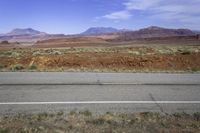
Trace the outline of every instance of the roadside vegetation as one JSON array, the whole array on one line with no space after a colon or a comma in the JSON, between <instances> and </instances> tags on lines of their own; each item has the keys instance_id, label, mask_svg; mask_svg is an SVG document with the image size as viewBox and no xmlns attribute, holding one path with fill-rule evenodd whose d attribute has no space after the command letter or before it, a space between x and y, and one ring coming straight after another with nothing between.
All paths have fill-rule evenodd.
<instances>
[{"instance_id":1,"label":"roadside vegetation","mask_svg":"<svg viewBox=\"0 0 200 133\"><path fill-rule=\"evenodd\" d=\"M132 46L104 47L79 47L57 48L22 48L4 49L0 49L0 70L3 71L81 71L104 72L191 72L195 73L200 71L200 46L177 46L173 45L171 46Z\"/></svg>"},{"instance_id":2,"label":"roadside vegetation","mask_svg":"<svg viewBox=\"0 0 200 133\"><path fill-rule=\"evenodd\" d=\"M99 114L93 114L89 111L83 111L79 112L75 111L71 111L70 113L60 112L52 114L45 113L39 114L21 114L8 116L8 115L4 116L0 116L0 133L8 133L12 132L19 133L41 133L45 132L52 133L75 132L100 133L104 132L107 133L113 132L114 133L134 133L143 132L147 133L168 132L173 133L182 132L195 133L199 132L200 128L200 113L189 114L183 113L168 114L147 112L141 113L135 113L125 114L121 113L115 114L111 113Z\"/></svg>"},{"instance_id":3,"label":"roadside vegetation","mask_svg":"<svg viewBox=\"0 0 200 133\"><path fill-rule=\"evenodd\" d=\"M1 50L0 48L0 57L21 57L27 55L37 56L46 55L63 55L71 53L86 53L90 52L99 53L127 53L137 55L141 55L168 54L188 54L199 53L200 51L200 46L139 46L131 47L128 46L124 47L120 46L118 47L79 47L73 48L75 47L63 48L20 48L6 49L8 50L3 49Z\"/></svg>"},{"instance_id":4,"label":"roadside vegetation","mask_svg":"<svg viewBox=\"0 0 200 133\"><path fill-rule=\"evenodd\" d=\"M18 64L11 66L11 70L14 71L19 71L24 69L24 66L21 64Z\"/></svg>"},{"instance_id":5,"label":"roadside vegetation","mask_svg":"<svg viewBox=\"0 0 200 133\"><path fill-rule=\"evenodd\" d=\"M0 64L0 69L2 69L6 67L6 65L2 64Z\"/></svg>"},{"instance_id":6,"label":"roadside vegetation","mask_svg":"<svg viewBox=\"0 0 200 133\"><path fill-rule=\"evenodd\" d=\"M31 64L33 65L30 65L28 69L31 70L37 70L37 66L35 64Z\"/></svg>"}]
</instances>

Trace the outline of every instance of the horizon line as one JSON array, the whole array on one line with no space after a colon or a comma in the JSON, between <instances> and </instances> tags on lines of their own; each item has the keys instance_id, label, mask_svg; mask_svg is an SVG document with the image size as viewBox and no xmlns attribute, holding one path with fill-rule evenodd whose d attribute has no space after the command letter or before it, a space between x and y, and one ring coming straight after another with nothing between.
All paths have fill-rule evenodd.
<instances>
[{"instance_id":1,"label":"horizon line","mask_svg":"<svg viewBox=\"0 0 200 133\"><path fill-rule=\"evenodd\" d=\"M60 33L56 32L50 32L41 30L36 28L28 27L20 27L14 28L8 31L3 33L3 32L1 33L0 31L0 35L8 34L8 33L12 32L12 31L17 29L21 30L30 29L44 33L49 34L56 34L71 35L77 35L82 33L90 29L91 28L113 28L117 30L125 30L136 31L142 29L153 27L156 27L168 29L187 29L193 31L200 31L200 29L198 30L199 29L195 30L190 28L186 28L176 27L178 28L172 27L152 25L148 25L150 26L144 26L140 28L135 29L129 28L119 28L108 26L92 26L85 29L85 30L78 33L66 33L58 32Z\"/></svg>"}]
</instances>

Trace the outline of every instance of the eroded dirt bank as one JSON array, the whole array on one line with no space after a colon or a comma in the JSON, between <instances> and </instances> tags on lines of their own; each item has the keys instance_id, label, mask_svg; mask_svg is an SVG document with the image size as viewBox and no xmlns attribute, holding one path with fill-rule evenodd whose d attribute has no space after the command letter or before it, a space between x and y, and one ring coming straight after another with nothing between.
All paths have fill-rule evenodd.
<instances>
[{"instance_id":1,"label":"eroded dirt bank","mask_svg":"<svg viewBox=\"0 0 200 133\"><path fill-rule=\"evenodd\" d=\"M92 70L90 71L97 69L102 70L106 69L114 71L125 70L173 70L181 70L185 71L189 70L196 71L200 69L200 53L184 54L176 54L170 55L166 54L144 55L137 55L125 53L100 53L89 52L85 53L73 53L61 55L50 55L28 56L19 58L11 57L0 57L0 63L5 65L5 68L8 68L16 64L20 64L23 65L24 69L34 64L37 68L39 70L69 70L67 69Z\"/></svg>"}]
</instances>

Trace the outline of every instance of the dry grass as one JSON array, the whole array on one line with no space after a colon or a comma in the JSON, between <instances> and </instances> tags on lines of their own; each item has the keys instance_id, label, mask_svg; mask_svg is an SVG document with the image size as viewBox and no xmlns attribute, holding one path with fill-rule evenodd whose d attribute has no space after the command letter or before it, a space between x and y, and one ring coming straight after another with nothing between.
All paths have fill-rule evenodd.
<instances>
[{"instance_id":1,"label":"dry grass","mask_svg":"<svg viewBox=\"0 0 200 133\"><path fill-rule=\"evenodd\" d=\"M113 132L114 133L141 133L139 132L152 133L161 132L166 133L171 132L169 133L185 132L192 133L199 132L200 128L200 113L189 114L183 113L168 114L152 113L148 112L144 113L120 114L109 113L98 115L93 115L90 111L85 111L79 112L73 111L69 113L59 112L55 114L49 114L45 113L41 114L26 115L20 114L13 116L0 116L0 133L10 133L8 132L17 133L41 133L45 132L52 133L61 133L66 132L73 133L75 132L100 133L104 132L107 133Z\"/></svg>"},{"instance_id":2,"label":"dry grass","mask_svg":"<svg viewBox=\"0 0 200 133\"><path fill-rule=\"evenodd\" d=\"M0 57L19 57L27 55L37 56L40 55L61 55L73 53L86 53L90 52L99 53L128 53L136 55L142 55L161 54L175 54L194 53L199 53L200 51L200 46L138 46L134 47L88 47L72 48L74 47L66 48L23 48L15 49L17 48L12 49L2 50L0 48Z\"/></svg>"}]
</instances>

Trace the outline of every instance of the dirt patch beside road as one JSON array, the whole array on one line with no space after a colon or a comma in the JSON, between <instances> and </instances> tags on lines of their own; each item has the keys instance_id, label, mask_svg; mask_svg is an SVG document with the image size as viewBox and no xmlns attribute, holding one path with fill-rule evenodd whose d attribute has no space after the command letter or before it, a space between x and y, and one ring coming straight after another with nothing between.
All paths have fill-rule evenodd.
<instances>
[{"instance_id":1,"label":"dirt patch beside road","mask_svg":"<svg viewBox=\"0 0 200 133\"><path fill-rule=\"evenodd\" d=\"M181 48L177 50L178 49L171 48L171 52L169 49L165 50L157 48L141 47L137 47L133 48L129 48L103 49L96 48L98 49L71 49L73 50L65 49L45 49L23 50L25 49L20 50L10 51L4 52L0 57L0 64L5 67L1 70L8 70L18 64L24 67L20 70L26 70L30 68L33 64L38 71L49 71L47 70L54 71L118 71L116 72L125 71L192 71L194 72L200 70L200 56L199 49L197 48L190 49L185 51Z\"/></svg>"},{"instance_id":2,"label":"dirt patch beside road","mask_svg":"<svg viewBox=\"0 0 200 133\"><path fill-rule=\"evenodd\" d=\"M81 69L79 70L87 69L92 71L93 70L97 69L102 70L107 69L112 71L125 70L177 70L181 70L185 71L190 70L199 70L200 66L200 54L182 55L183 54L169 55L148 55L142 56L129 54L103 53L81 53L77 54L73 53L73 54L58 55L54 56L55 55L50 55L31 57L24 57L17 59L12 57L2 58L1 56L0 60L1 64L3 64L7 66L11 66L15 64L21 64L26 67L27 67L32 64L35 64L38 68L38 70L57 70L61 69L65 70L70 69Z\"/></svg>"}]
</instances>

